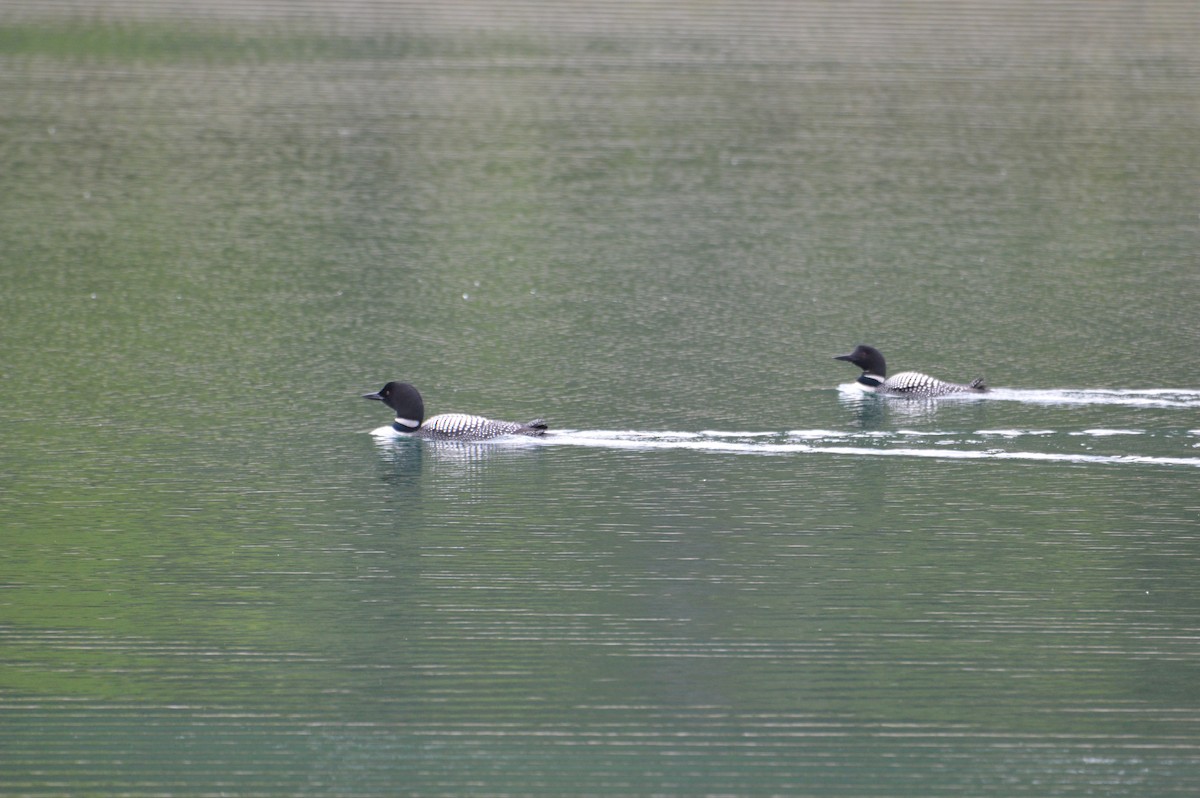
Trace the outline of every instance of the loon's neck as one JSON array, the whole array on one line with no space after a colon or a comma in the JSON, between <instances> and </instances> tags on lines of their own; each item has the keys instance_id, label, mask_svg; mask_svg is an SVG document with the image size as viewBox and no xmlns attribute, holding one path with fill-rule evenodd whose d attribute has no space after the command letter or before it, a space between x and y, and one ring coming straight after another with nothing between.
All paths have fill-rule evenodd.
<instances>
[{"instance_id":1,"label":"loon's neck","mask_svg":"<svg viewBox=\"0 0 1200 798\"><path fill-rule=\"evenodd\" d=\"M393 422L392 427L395 431L403 433L415 433L420 427L422 422L418 420L396 417Z\"/></svg>"},{"instance_id":2,"label":"loon's neck","mask_svg":"<svg viewBox=\"0 0 1200 798\"><path fill-rule=\"evenodd\" d=\"M878 389L884 384L885 378L879 376L865 371L857 378L856 382L870 389Z\"/></svg>"}]
</instances>

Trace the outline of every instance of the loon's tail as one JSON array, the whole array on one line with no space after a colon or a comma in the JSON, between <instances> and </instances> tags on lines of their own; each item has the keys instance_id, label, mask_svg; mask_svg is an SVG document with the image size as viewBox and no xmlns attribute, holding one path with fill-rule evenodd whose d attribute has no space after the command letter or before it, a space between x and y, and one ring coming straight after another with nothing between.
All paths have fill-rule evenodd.
<instances>
[{"instance_id":1,"label":"loon's tail","mask_svg":"<svg viewBox=\"0 0 1200 798\"><path fill-rule=\"evenodd\" d=\"M532 436L539 436L544 435L549 428L547 422L543 419L539 418L524 424L518 432L520 434Z\"/></svg>"},{"instance_id":2,"label":"loon's tail","mask_svg":"<svg viewBox=\"0 0 1200 798\"><path fill-rule=\"evenodd\" d=\"M974 380L967 385L968 389L979 392L984 392L988 391L988 388L983 377Z\"/></svg>"}]
</instances>

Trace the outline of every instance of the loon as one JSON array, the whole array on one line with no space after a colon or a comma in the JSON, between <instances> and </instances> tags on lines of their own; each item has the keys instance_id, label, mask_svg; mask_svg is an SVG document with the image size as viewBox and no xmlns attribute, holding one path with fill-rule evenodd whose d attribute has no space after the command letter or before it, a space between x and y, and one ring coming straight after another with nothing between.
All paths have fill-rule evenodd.
<instances>
[{"instance_id":1,"label":"loon","mask_svg":"<svg viewBox=\"0 0 1200 798\"><path fill-rule=\"evenodd\" d=\"M363 394L363 398L382 401L397 413L391 429L414 437L435 440L477 441L509 435L543 436L549 427L543 419L537 419L524 424L490 419L482 416L457 413L442 414L426 419L424 415L424 404L421 396L415 387L407 383L393 381L388 383L376 393Z\"/></svg>"},{"instance_id":2,"label":"loon","mask_svg":"<svg viewBox=\"0 0 1200 798\"><path fill-rule=\"evenodd\" d=\"M833 359L851 362L863 370L856 382L864 391L889 395L898 395L914 397L931 397L967 393L982 393L988 390L983 378L979 378L967 384L949 383L919 372L911 371L899 373L887 378L886 364L883 355L874 347L859 344L851 354L837 356Z\"/></svg>"}]
</instances>

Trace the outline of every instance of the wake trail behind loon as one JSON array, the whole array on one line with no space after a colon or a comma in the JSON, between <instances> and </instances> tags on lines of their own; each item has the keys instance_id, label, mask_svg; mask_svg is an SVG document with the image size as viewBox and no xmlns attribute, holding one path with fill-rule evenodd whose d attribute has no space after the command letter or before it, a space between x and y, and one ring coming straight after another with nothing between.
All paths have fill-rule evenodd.
<instances>
[{"instance_id":1,"label":"wake trail behind loon","mask_svg":"<svg viewBox=\"0 0 1200 798\"><path fill-rule=\"evenodd\" d=\"M987 393L957 394L924 401L950 402L979 401L1003 401L1045 405L1076 406L1080 405L1145 407L1150 408L1200 408L1200 390L1186 389L1075 389L1069 388L1045 389L992 388ZM838 386L838 391L845 396L861 399L881 399L885 401L923 401L919 398L866 394L854 383L846 383Z\"/></svg>"},{"instance_id":2,"label":"wake trail behind loon","mask_svg":"<svg viewBox=\"0 0 1200 798\"><path fill-rule=\"evenodd\" d=\"M942 436L945 443L960 444L954 437L1010 439L1026 435L1039 436L1047 434L1045 430L1019 431L1007 430L983 431L956 436L949 433L922 433L902 432L877 436L872 433L844 434L821 430L798 430L787 433L706 433L599 430L564 430L551 433L537 443L548 446L561 445L636 451L687 450L692 451L770 456L802 454L821 454L872 457L901 457L949 460L1010 460L1088 464L1129 464L1200 467L1200 457L1176 457L1133 454L1093 454L1083 453L1009 450L991 446L984 448L937 448L907 445L893 446L854 445L854 441L909 439ZM1095 436L1144 434L1133 430L1093 430L1084 433Z\"/></svg>"},{"instance_id":3,"label":"wake trail behind loon","mask_svg":"<svg viewBox=\"0 0 1200 798\"><path fill-rule=\"evenodd\" d=\"M704 452L777 456L810 454L862 457L900 457L966 461L999 460L1076 464L1137 465L1200 467L1200 456L1179 456L1179 447L1200 450L1200 431L1190 413L1184 424L1167 429L1147 429L1140 423L1117 427L1094 426L1072 429L1037 427L963 430L885 429L868 430L804 429L765 431L705 430L701 431L552 429L542 438L512 436L470 444L474 447L540 447L571 446L633 451L686 450ZM1077 407L1083 405L1162 409L1200 409L1200 389L1018 389L996 388L985 394L956 395L934 399L865 395L851 383L838 386L843 400L852 404L881 402L896 410L942 406L946 403L990 401L1017 402L1047 406ZM383 444L404 438L385 426L371 433Z\"/></svg>"}]
</instances>

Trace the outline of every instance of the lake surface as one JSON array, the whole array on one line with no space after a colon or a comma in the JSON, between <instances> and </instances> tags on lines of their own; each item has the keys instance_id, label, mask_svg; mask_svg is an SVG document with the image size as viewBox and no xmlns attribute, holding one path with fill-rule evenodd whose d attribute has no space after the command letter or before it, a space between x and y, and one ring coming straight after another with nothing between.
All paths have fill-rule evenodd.
<instances>
[{"instance_id":1,"label":"lake surface","mask_svg":"<svg viewBox=\"0 0 1200 798\"><path fill-rule=\"evenodd\" d=\"M1200 12L1193 3L1058 4L488 3L18 3L0 9L0 794L13 795L432 795L1195 796L1200 787L1200 387L1191 363L1200 340ZM372 434L390 414L359 397L396 378L417 384L429 410L550 421L547 439L442 445ZM892 366L962 381L986 375L991 394L939 402L880 400L853 392L854 368L830 358L864 342L881 347Z\"/></svg>"}]
</instances>

